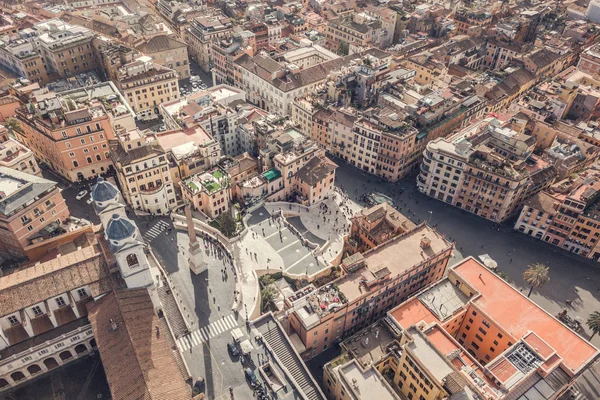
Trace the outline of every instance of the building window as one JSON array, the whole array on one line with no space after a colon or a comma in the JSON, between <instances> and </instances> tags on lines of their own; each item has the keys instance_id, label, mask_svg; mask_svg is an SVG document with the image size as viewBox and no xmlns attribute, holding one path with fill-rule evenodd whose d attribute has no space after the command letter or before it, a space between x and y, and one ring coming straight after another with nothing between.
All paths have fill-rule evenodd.
<instances>
[{"instance_id":1,"label":"building window","mask_svg":"<svg viewBox=\"0 0 600 400\"><path fill-rule=\"evenodd\" d=\"M9 323L12 325L18 324L19 322L18 318L17 317L13 315L14 316L10 316L7 318Z\"/></svg>"},{"instance_id":2,"label":"building window","mask_svg":"<svg viewBox=\"0 0 600 400\"><path fill-rule=\"evenodd\" d=\"M35 306L31 309L36 317L37 316L44 314L43 313L40 307L39 306Z\"/></svg>"},{"instance_id":3,"label":"building window","mask_svg":"<svg viewBox=\"0 0 600 400\"><path fill-rule=\"evenodd\" d=\"M135 267L139 265L139 262L137 257L136 254L129 254L126 258L127 263L129 267Z\"/></svg>"},{"instance_id":4,"label":"building window","mask_svg":"<svg viewBox=\"0 0 600 400\"><path fill-rule=\"evenodd\" d=\"M65 299L64 301L63 297L59 297L55 299L58 306L61 307L65 306L66 304Z\"/></svg>"},{"instance_id":5,"label":"building window","mask_svg":"<svg viewBox=\"0 0 600 400\"><path fill-rule=\"evenodd\" d=\"M85 289L83 288L77 290L77 293L80 299L83 299L88 297L88 295Z\"/></svg>"},{"instance_id":6,"label":"building window","mask_svg":"<svg viewBox=\"0 0 600 400\"><path fill-rule=\"evenodd\" d=\"M74 167L78 167L78 162L77 161L73 161L73 165Z\"/></svg>"},{"instance_id":7,"label":"building window","mask_svg":"<svg viewBox=\"0 0 600 400\"><path fill-rule=\"evenodd\" d=\"M64 131L61 132L63 138L65 139L69 137L68 136L66 132Z\"/></svg>"}]
</instances>

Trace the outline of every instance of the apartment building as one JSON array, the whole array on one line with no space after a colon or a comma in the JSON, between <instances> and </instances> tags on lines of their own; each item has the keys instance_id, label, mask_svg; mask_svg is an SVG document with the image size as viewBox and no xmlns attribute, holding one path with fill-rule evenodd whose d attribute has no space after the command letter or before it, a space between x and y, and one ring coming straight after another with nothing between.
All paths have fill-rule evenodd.
<instances>
[{"instance_id":1,"label":"apartment building","mask_svg":"<svg viewBox=\"0 0 600 400\"><path fill-rule=\"evenodd\" d=\"M168 156L155 136L148 130L144 131L134 130L121 132L116 139L109 141L110 154L125 201L134 208L152 214L164 214L174 209L177 204L175 189L170 170Z\"/></svg>"},{"instance_id":2,"label":"apartment building","mask_svg":"<svg viewBox=\"0 0 600 400\"><path fill-rule=\"evenodd\" d=\"M574 177L570 177L560 181L534 196L526 202L514 226L515 230L544 241L579 255L598 261L600 260L600 247L598 242L600 237L600 186L597 182L600 177L600 173L595 166Z\"/></svg>"},{"instance_id":3,"label":"apartment building","mask_svg":"<svg viewBox=\"0 0 600 400\"><path fill-rule=\"evenodd\" d=\"M211 48L212 42L218 39L229 35L232 31L233 26L229 18L221 14L222 15L204 16L195 18L191 20L189 25L185 28L184 35L185 41L189 47L189 54L205 72L210 72L212 65Z\"/></svg>"},{"instance_id":4,"label":"apartment building","mask_svg":"<svg viewBox=\"0 0 600 400\"><path fill-rule=\"evenodd\" d=\"M171 179L176 187L180 187L181 181L216 165L222 155L219 143L199 125L179 129L169 130L156 134L163 149L168 152L170 163Z\"/></svg>"},{"instance_id":5,"label":"apartment building","mask_svg":"<svg viewBox=\"0 0 600 400\"><path fill-rule=\"evenodd\" d=\"M449 269L448 277L415 296L388 313L397 326L401 336L397 343L397 351L391 351L388 358L378 365L388 382L406 398L438 399L445 397L499 399L529 398L548 399L559 398L569 387L574 379L598 358L598 349L557 320L470 256Z\"/></svg>"},{"instance_id":6,"label":"apartment building","mask_svg":"<svg viewBox=\"0 0 600 400\"><path fill-rule=\"evenodd\" d=\"M190 71L188 55L188 47L185 42L172 36L162 35L157 35L135 46L136 50L152 58L155 63L173 70L176 72L178 79L185 79L190 77Z\"/></svg>"},{"instance_id":7,"label":"apartment building","mask_svg":"<svg viewBox=\"0 0 600 400\"><path fill-rule=\"evenodd\" d=\"M160 65L154 62L151 57L140 55L135 51L120 45L101 43L99 47L104 70L107 75L117 86L121 92L139 120L151 120L159 117L159 108L160 104L179 98L178 76L175 70Z\"/></svg>"},{"instance_id":8,"label":"apartment building","mask_svg":"<svg viewBox=\"0 0 600 400\"><path fill-rule=\"evenodd\" d=\"M96 69L96 60L93 51L92 41L94 37L93 32L86 28L76 25L72 25L58 19L53 19L41 22L34 25L34 28L39 34L33 39L44 59L44 64L49 74L56 74L62 78L68 77Z\"/></svg>"},{"instance_id":9,"label":"apartment building","mask_svg":"<svg viewBox=\"0 0 600 400\"><path fill-rule=\"evenodd\" d=\"M391 64L391 55L377 49L370 49L362 52L322 62L303 69L290 62L280 62L268 56L260 55L255 56L243 55L234 61L234 83L246 92L249 101L270 112L282 116L286 116L292 114L292 104L297 97L302 97L321 89L321 85L328 77L332 71L343 70L350 65L369 63L385 66Z\"/></svg>"},{"instance_id":10,"label":"apartment building","mask_svg":"<svg viewBox=\"0 0 600 400\"><path fill-rule=\"evenodd\" d=\"M221 170L216 168L211 170L194 175L182 182L181 188L184 200L189 202L197 210L201 211L207 216L213 220L223 213L229 212L232 198L232 192L228 176Z\"/></svg>"},{"instance_id":11,"label":"apartment building","mask_svg":"<svg viewBox=\"0 0 600 400\"><path fill-rule=\"evenodd\" d=\"M14 139L8 137L8 130L1 125L0 126L0 167L5 167L33 175L41 176L41 171L34 157L33 152Z\"/></svg>"},{"instance_id":12,"label":"apartment building","mask_svg":"<svg viewBox=\"0 0 600 400\"><path fill-rule=\"evenodd\" d=\"M580 54L580 58L577 65L577 69L588 74L595 79L600 79L600 45L594 45L584 51Z\"/></svg>"},{"instance_id":13,"label":"apartment building","mask_svg":"<svg viewBox=\"0 0 600 400\"><path fill-rule=\"evenodd\" d=\"M365 12L361 12L341 16L328 21L324 33L327 39L333 44L337 45L343 43L347 48L346 50L351 52L352 49L361 49L371 45L378 48L383 48L388 47L391 43L393 38L394 30L389 31L384 28L380 19Z\"/></svg>"},{"instance_id":14,"label":"apartment building","mask_svg":"<svg viewBox=\"0 0 600 400\"><path fill-rule=\"evenodd\" d=\"M340 343L341 355L324 365L323 370L323 389L330 399L351 400L366 400L370 398L376 398L380 400L398 400L402 399L382 373L381 362L387 355L387 351L392 351L397 348L397 340L401 331L385 316L380 320L346 339Z\"/></svg>"},{"instance_id":15,"label":"apartment building","mask_svg":"<svg viewBox=\"0 0 600 400\"><path fill-rule=\"evenodd\" d=\"M22 126L22 132L15 132L17 139L34 152L36 158L45 163L54 171L71 183L99 175L109 170L112 165L109 155L108 140L113 139L114 135L111 118L122 114L128 116L129 112L118 97L83 98L72 96L67 92L59 95L47 91L37 102L37 96L31 96L29 105L18 110L16 117Z\"/></svg>"},{"instance_id":16,"label":"apartment building","mask_svg":"<svg viewBox=\"0 0 600 400\"><path fill-rule=\"evenodd\" d=\"M55 256L42 262L0 278L2 303L0 322L0 356L0 391L12 390L19 385L39 377L50 371L82 358L97 350L97 344L87 317L86 303L122 285L117 272L112 271L105 258L100 244L93 233L78 236L73 240L57 247Z\"/></svg>"},{"instance_id":17,"label":"apartment building","mask_svg":"<svg viewBox=\"0 0 600 400\"><path fill-rule=\"evenodd\" d=\"M413 229L416 225L389 204L389 203L385 202L363 210L352 216L350 233L345 239L345 251L349 254L353 254L359 252L365 252L382 244L395 237Z\"/></svg>"},{"instance_id":18,"label":"apartment building","mask_svg":"<svg viewBox=\"0 0 600 400\"><path fill-rule=\"evenodd\" d=\"M48 76L45 65L45 60L38 49L27 38L26 34L20 34L21 38L15 39L7 35L0 37L0 66L4 69L19 77L24 78L32 82L36 82L43 86L50 82Z\"/></svg>"},{"instance_id":19,"label":"apartment building","mask_svg":"<svg viewBox=\"0 0 600 400\"><path fill-rule=\"evenodd\" d=\"M443 236L423 223L364 253L357 253L341 261L344 275L331 283L307 295L296 296L286 299L286 304L290 309L289 319L292 335L297 335L304 348L302 353L305 358L314 357L341 340L367 326L383 316L388 311L422 288L441 279L444 274L454 245Z\"/></svg>"},{"instance_id":20,"label":"apartment building","mask_svg":"<svg viewBox=\"0 0 600 400\"><path fill-rule=\"evenodd\" d=\"M70 216L69 210L56 183L28 173L0 166L0 191L2 195L0 199L0 252L9 257L19 258L36 257L32 247L36 242L65 232L64 228L67 224Z\"/></svg>"},{"instance_id":21,"label":"apartment building","mask_svg":"<svg viewBox=\"0 0 600 400\"><path fill-rule=\"evenodd\" d=\"M547 163L532 155L535 144L535 139L502 126L498 120L488 118L460 131L448 138L440 138L428 143L417 181L418 189L429 196L493 221L504 221L518 210L526 198L549 186L556 177L556 170Z\"/></svg>"},{"instance_id":22,"label":"apartment building","mask_svg":"<svg viewBox=\"0 0 600 400\"><path fill-rule=\"evenodd\" d=\"M332 195L334 190L335 172L338 166L323 154L313 157L299 169L294 176L295 182L294 186L296 194L296 201L309 206L320 202Z\"/></svg>"},{"instance_id":23,"label":"apartment building","mask_svg":"<svg viewBox=\"0 0 600 400\"><path fill-rule=\"evenodd\" d=\"M229 34L215 40L210 47L210 56L213 64L212 73L214 84L225 83L233 86L234 69L233 62L244 53L254 57L257 47L255 34L249 31L243 31L238 33Z\"/></svg>"},{"instance_id":24,"label":"apartment building","mask_svg":"<svg viewBox=\"0 0 600 400\"><path fill-rule=\"evenodd\" d=\"M256 107L245 104L246 94L239 89L226 85L218 85L205 90L180 99L160 104L160 112L163 117L167 129L179 129L183 127L200 126L218 142L223 153L230 156L236 156L248 150L244 144L237 129L238 121L244 121L249 112ZM229 106L234 102L236 106Z\"/></svg>"}]
</instances>

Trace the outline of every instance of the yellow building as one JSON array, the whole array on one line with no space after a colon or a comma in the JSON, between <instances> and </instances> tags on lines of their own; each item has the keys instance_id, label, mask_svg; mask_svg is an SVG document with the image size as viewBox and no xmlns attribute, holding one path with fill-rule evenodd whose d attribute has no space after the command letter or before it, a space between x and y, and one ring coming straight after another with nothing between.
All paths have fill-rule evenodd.
<instances>
[{"instance_id":1,"label":"yellow building","mask_svg":"<svg viewBox=\"0 0 600 400\"><path fill-rule=\"evenodd\" d=\"M175 208L177 203L174 184L172 180L167 154L153 134L149 131L140 132L138 129L120 133L116 139L109 141L110 153L123 196L127 203L136 209L150 213L159 214L167 213Z\"/></svg>"},{"instance_id":2,"label":"yellow building","mask_svg":"<svg viewBox=\"0 0 600 400\"><path fill-rule=\"evenodd\" d=\"M167 68L175 70L179 79L185 79L190 77L190 70L188 56L187 44L181 40L175 38L171 36L163 35L159 35L151 38L141 44L136 46L137 50L153 58L155 63Z\"/></svg>"}]
</instances>

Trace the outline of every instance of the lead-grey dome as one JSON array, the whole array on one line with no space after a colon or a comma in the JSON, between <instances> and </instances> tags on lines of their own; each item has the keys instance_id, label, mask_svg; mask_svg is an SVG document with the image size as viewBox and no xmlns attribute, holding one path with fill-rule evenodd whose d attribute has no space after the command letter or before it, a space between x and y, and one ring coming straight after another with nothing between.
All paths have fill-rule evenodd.
<instances>
[{"instance_id":1,"label":"lead-grey dome","mask_svg":"<svg viewBox=\"0 0 600 400\"><path fill-rule=\"evenodd\" d=\"M105 180L101 177L99 177L95 186L93 187L91 195L93 201L97 203L103 203L108 201L113 200L118 196L119 192L117 188L111 183Z\"/></svg>"},{"instance_id":2,"label":"lead-grey dome","mask_svg":"<svg viewBox=\"0 0 600 400\"><path fill-rule=\"evenodd\" d=\"M119 214L113 214L107 225L106 230L106 234L107 238L111 241L111 245L115 241L119 242L123 240L134 236L136 229L135 225L129 220L120 216Z\"/></svg>"}]
</instances>

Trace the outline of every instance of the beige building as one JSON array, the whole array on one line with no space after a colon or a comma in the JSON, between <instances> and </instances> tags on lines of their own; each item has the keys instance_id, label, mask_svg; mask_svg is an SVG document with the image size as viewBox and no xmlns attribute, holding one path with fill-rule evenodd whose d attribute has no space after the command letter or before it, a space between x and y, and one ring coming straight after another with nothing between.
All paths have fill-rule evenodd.
<instances>
[{"instance_id":1,"label":"beige building","mask_svg":"<svg viewBox=\"0 0 600 400\"><path fill-rule=\"evenodd\" d=\"M178 99L179 95L178 77L175 70L157 64L148 56L141 56L135 51L125 47L111 43L100 42L97 46L102 58L104 70L108 76L117 86L135 113L138 120L149 120L158 118L160 104Z\"/></svg>"},{"instance_id":2,"label":"beige building","mask_svg":"<svg viewBox=\"0 0 600 400\"><path fill-rule=\"evenodd\" d=\"M96 69L96 60L93 53L92 40L94 36L93 32L86 28L76 25L72 25L58 19L53 19L36 24L34 27L39 33L35 40L36 44L44 59L45 66L47 67L49 73L54 73L61 77L68 77Z\"/></svg>"},{"instance_id":3,"label":"beige building","mask_svg":"<svg viewBox=\"0 0 600 400\"><path fill-rule=\"evenodd\" d=\"M185 79L190 77L190 71L188 55L188 47L185 42L172 36L163 35L155 36L136 46L136 49L142 53L151 57L155 63L167 68L175 70L179 79Z\"/></svg>"},{"instance_id":4,"label":"beige building","mask_svg":"<svg viewBox=\"0 0 600 400\"><path fill-rule=\"evenodd\" d=\"M7 129L0 125L0 166L20 171L33 175L41 176L41 171L35 159L32 151L17 141L11 138L8 138Z\"/></svg>"},{"instance_id":5,"label":"beige building","mask_svg":"<svg viewBox=\"0 0 600 400\"><path fill-rule=\"evenodd\" d=\"M547 163L532 155L536 142L533 137L518 133L501 125L498 120L487 118L465 129L448 138L439 138L429 143L426 148L420 174L417 178L418 189L427 195L490 220L498 222L503 221L517 212L525 199L550 185L556 176L556 170Z\"/></svg>"},{"instance_id":6,"label":"beige building","mask_svg":"<svg viewBox=\"0 0 600 400\"><path fill-rule=\"evenodd\" d=\"M154 214L164 214L174 209L177 203L174 184L171 178L168 156L154 135L149 131L142 132L136 129L118 134L117 138L109 142L111 157L120 184L121 192L126 202L134 208L146 212Z\"/></svg>"},{"instance_id":7,"label":"beige building","mask_svg":"<svg viewBox=\"0 0 600 400\"><path fill-rule=\"evenodd\" d=\"M189 47L189 54L205 72L209 72L212 67L212 61L211 50L212 42L218 38L223 38L232 32L233 26L229 18L221 14L219 15L198 17L192 20L185 30L184 35L185 40Z\"/></svg>"},{"instance_id":8,"label":"beige building","mask_svg":"<svg viewBox=\"0 0 600 400\"><path fill-rule=\"evenodd\" d=\"M15 39L7 35L0 37L0 66L4 69L19 77L25 78L31 82L36 82L43 86L49 82L47 71L44 66L45 61L40 53L29 40L21 38Z\"/></svg>"}]
</instances>

